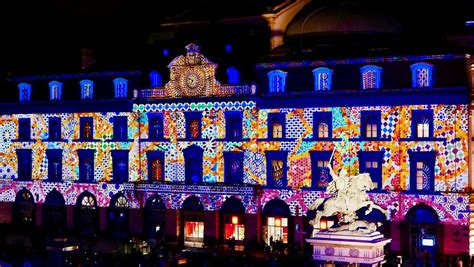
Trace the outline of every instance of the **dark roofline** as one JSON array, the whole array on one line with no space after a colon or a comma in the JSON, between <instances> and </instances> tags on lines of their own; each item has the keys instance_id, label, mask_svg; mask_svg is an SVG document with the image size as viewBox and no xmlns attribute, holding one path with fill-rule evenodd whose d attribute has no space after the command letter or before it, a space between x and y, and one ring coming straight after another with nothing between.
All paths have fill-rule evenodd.
<instances>
[{"instance_id":1,"label":"dark roofline","mask_svg":"<svg viewBox=\"0 0 474 267\"><path fill-rule=\"evenodd\" d=\"M12 82L26 82L30 81L53 80L62 80L77 79L81 79L99 77L107 77L134 76L138 76L142 75L142 71L135 70L137 71L119 71L97 72L87 73L65 74L42 75L22 76L15 76L7 78L6 80Z\"/></svg>"},{"instance_id":2,"label":"dark roofline","mask_svg":"<svg viewBox=\"0 0 474 267\"><path fill-rule=\"evenodd\" d=\"M331 59L309 60L290 61L286 61L264 62L256 64L256 69L269 69L282 68L305 67L312 67L324 65L329 66L345 64L362 64L377 63L394 62L413 61L436 60L459 59L466 58L465 54L442 54L438 55L409 56L394 56L372 57L350 58L335 58Z\"/></svg>"}]
</instances>

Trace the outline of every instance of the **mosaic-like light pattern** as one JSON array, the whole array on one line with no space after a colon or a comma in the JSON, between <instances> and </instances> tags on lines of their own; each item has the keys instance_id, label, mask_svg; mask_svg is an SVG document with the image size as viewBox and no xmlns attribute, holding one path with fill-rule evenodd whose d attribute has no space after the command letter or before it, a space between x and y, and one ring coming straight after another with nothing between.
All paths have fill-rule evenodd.
<instances>
[{"instance_id":1,"label":"mosaic-like light pattern","mask_svg":"<svg viewBox=\"0 0 474 267\"><path fill-rule=\"evenodd\" d=\"M408 151L437 151L435 171L435 191L463 191L467 186L468 105L438 105L358 107L257 109L254 101L237 102L211 102L154 104L134 105L132 113L30 114L2 115L0 151L0 177L4 178L0 191L1 201L14 201L16 192L24 187L32 192L37 203L43 202L46 195L54 186L62 193L68 204L75 204L76 198L82 191L87 190L96 195L99 206L108 206L111 197L118 192L124 191L133 208L143 207L144 200L154 192L137 190L130 184L114 184L102 183L111 179L112 171L110 151L116 149L130 149L129 181L148 180L146 152L159 150L165 152L165 180L173 182L185 181L183 149L195 144L204 150L203 169L203 181L212 183L224 181L224 151L244 151L244 182L251 184L266 184L266 151L288 151L288 183L293 189L265 189L260 202L263 205L274 197L279 197L288 203L293 214L305 214L308 206L318 197L324 196L322 192L302 189L311 186L311 170L310 151L332 151L335 145L338 150L334 158L336 172L343 165L347 166L354 172L358 172L357 152L362 151L383 151L383 188L391 190L407 190L410 177ZM468 215L462 212L467 209L468 197L462 193L446 193L439 195L426 194L412 195L393 192L370 195L375 202L394 211L394 220L402 220L409 208L421 202L425 203L434 208L443 222L466 224ZM430 140L418 141L413 138L411 131L411 111L433 109L434 138ZM374 141L360 140L360 113L365 110L379 110L381 114L381 139ZM96 149L95 161L95 184L84 184L74 183L79 176L77 149ZM40 182L47 178L47 159L44 151L51 148L63 148L63 183ZM333 141L313 141L313 112L332 112ZM27 182L11 181L17 178L17 164L15 152L16 148L33 149L33 181ZM230 141L225 138L225 111L242 111L242 141ZM268 138L267 127L268 113L284 112L286 120L285 141L276 141ZM202 112L202 140L196 141L185 139L185 115L187 111ZM148 112L158 112L164 114L164 140L157 142L148 141ZM113 116L128 116L128 142L109 141L113 136ZM218 210L228 194L214 194L210 191L193 192L201 198L207 210ZM94 117L94 141L79 141L79 117ZM62 141L48 142L48 117L62 117ZM18 118L31 118L31 142L17 142ZM163 196L169 208L179 208L183 200L192 193L170 193ZM249 194L241 196L248 213L256 213L257 201L255 196ZM398 202L400 206L391 206Z\"/></svg>"}]
</instances>

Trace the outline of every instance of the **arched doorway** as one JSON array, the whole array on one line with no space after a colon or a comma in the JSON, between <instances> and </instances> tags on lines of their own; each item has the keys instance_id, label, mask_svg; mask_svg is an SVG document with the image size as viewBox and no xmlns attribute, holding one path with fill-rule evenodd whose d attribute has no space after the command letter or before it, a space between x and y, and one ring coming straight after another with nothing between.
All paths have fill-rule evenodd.
<instances>
[{"instance_id":1,"label":"arched doorway","mask_svg":"<svg viewBox=\"0 0 474 267\"><path fill-rule=\"evenodd\" d=\"M93 234L96 232L98 225L98 212L97 203L96 199L92 193L86 191L81 193L78 198L76 204L74 208L75 210L74 214L75 220L75 227L82 235L86 235L88 236Z\"/></svg>"},{"instance_id":2,"label":"arched doorway","mask_svg":"<svg viewBox=\"0 0 474 267\"><path fill-rule=\"evenodd\" d=\"M241 200L233 196L226 198L221 208L221 216L223 224L223 227L221 227L222 235L224 238L224 240L230 240L232 239L237 241L237 245L241 243L245 237L245 209L243 205Z\"/></svg>"},{"instance_id":3,"label":"arched doorway","mask_svg":"<svg viewBox=\"0 0 474 267\"><path fill-rule=\"evenodd\" d=\"M190 247L202 247L204 240L204 207L200 199L196 196L190 196L182 203L182 209L183 215L181 222L181 228L184 235L184 245Z\"/></svg>"},{"instance_id":4,"label":"arched doorway","mask_svg":"<svg viewBox=\"0 0 474 267\"><path fill-rule=\"evenodd\" d=\"M20 226L25 225L30 226L34 225L35 221L35 217L36 207L34 199L32 193L28 190L24 188L17 193L15 198L15 202L13 206L13 220L14 224Z\"/></svg>"},{"instance_id":5,"label":"arched doorway","mask_svg":"<svg viewBox=\"0 0 474 267\"><path fill-rule=\"evenodd\" d=\"M266 203L262 212L264 229L263 230L263 240L268 244L272 244L270 243L280 241L283 243L287 243L292 241L292 234L290 230L293 222L292 221L291 212L288 205L282 200L278 198L275 198Z\"/></svg>"},{"instance_id":6,"label":"arched doorway","mask_svg":"<svg viewBox=\"0 0 474 267\"><path fill-rule=\"evenodd\" d=\"M123 238L128 236L129 220L129 202L123 193L116 193L111 199L110 204L108 210L108 229L112 232L113 236L118 237L123 237Z\"/></svg>"},{"instance_id":7,"label":"arched doorway","mask_svg":"<svg viewBox=\"0 0 474 267\"><path fill-rule=\"evenodd\" d=\"M165 232L166 212L166 206L161 196L157 195L153 195L147 199L145 204L144 225L145 233L147 234L149 239L162 239Z\"/></svg>"},{"instance_id":8,"label":"arched doorway","mask_svg":"<svg viewBox=\"0 0 474 267\"><path fill-rule=\"evenodd\" d=\"M401 233L402 249L406 257L419 259L423 258L424 251L428 251L432 259L437 253L442 253L443 231L443 224L439 222L439 218L435 210L426 204L418 204L410 209L407 213L401 227L402 229Z\"/></svg>"},{"instance_id":9,"label":"arched doorway","mask_svg":"<svg viewBox=\"0 0 474 267\"><path fill-rule=\"evenodd\" d=\"M53 190L48 193L45 199L43 210L43 226L48 230L61 233L66 227L67 216L66 215L66 207L64 198L62 194L54 187Z\"/></svg>"}]
</instances>

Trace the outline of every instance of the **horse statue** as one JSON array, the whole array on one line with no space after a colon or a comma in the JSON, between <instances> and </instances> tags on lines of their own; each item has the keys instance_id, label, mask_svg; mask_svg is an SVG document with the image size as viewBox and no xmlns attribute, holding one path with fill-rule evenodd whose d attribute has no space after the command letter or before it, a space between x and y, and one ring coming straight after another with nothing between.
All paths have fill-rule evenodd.
<instances>
[{"instance_id":1,"label":"horse statue","mask_svg":"<svg viewBox=\"0 0 474 267\"><path fill-rule=\"evenodd\" d=\"M356 221L357 218L356 211L362 208L367 207L365 214L369 214L374 209L381 211L389 219L389 213L384 209L370 200L367 191L374 189L375 186L368 173L364 173L353 176L345 176L346 172L339 173L339 176L334 173L329 165L330 172L333 180L328 186L327 193L335 193L337 194L326 199L322 198L316 200L309 208L311 210L316 210L316 215L314 219L309 222L315 229L320 228L320 221L323 216L329 216L338 215L341 230L347 229L356 230L360 224L361 221ZM323 210L319 211L318 208L323 204ZM339 229L337 228L333 229L333 231Z\"/></svg>"}]
</instances>

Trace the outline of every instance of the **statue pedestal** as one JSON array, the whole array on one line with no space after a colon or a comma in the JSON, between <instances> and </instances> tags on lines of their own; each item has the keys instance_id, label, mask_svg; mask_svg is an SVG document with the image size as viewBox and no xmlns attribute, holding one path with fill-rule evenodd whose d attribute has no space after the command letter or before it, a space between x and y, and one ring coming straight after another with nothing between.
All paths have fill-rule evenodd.
<instances>
[{"instance_id":1,"label":"statue pedestal","mask_svg":"<svg viewBox=\"0 0 474 267\"><path fill-rule=\"evenodd\" d=\"M348 264L353 263L359 266L380 266L385 262L384 257L384 246L392 241L390 239L384 238L380 232L376 231L372 233L361 233L350 231L339 231L337 232L321 231L314 234L312 238L306 239L313 247L313 260L321 262L327 262L344 263Z\"/></svg>"}]
</instances>

